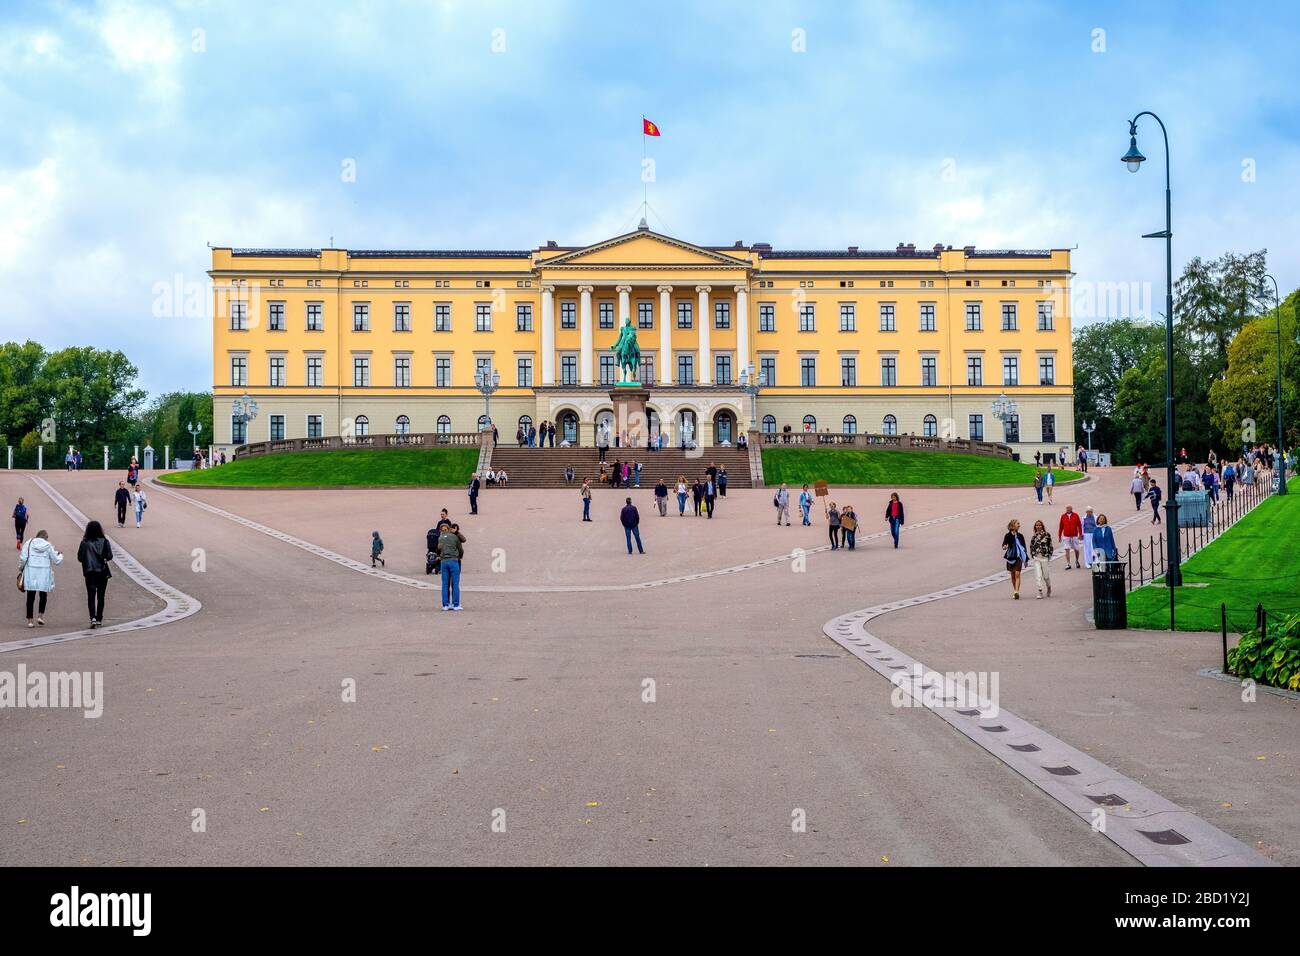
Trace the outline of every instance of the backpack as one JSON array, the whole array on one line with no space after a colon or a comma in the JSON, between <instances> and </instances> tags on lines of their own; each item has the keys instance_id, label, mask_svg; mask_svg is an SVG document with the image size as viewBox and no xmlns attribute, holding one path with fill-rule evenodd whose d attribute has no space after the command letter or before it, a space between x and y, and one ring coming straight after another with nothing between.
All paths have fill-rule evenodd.
<instances>
[{"instance_id":1,"label":"backpack","mask_svg":"<svg viewBox=\"0 0 1300 956\"><path fill-rule=\"evenodd\" d=\"M773 505L778 508L780 507L779 492L774 494L773 501Z\"/></svg>"},{"instance_id":2,"label":"backpack","mask_svg":"<svg viewBox=\"0 0 1300 956\"><path fill-rule=\"evenodd\" d=\"M1019 540L1013 537L1012 542L1007 548L1004 554L1004 560L1008 563L1014 563L1020 561Z\"/></svg>"}]
</instances>

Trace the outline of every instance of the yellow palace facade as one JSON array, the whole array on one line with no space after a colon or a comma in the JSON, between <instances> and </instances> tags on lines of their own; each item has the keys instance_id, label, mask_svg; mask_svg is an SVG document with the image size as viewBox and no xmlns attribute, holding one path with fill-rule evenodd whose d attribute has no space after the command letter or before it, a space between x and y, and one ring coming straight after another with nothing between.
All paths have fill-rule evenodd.
<instances>
[{"instance_id":1,"label":"yellow palace facade","mask_svg":"<svg viewBox=\"0 0 1300 956\"><path fill-rule=\"evenodd\" d=\"M553 421L560 441L589 445L612 411L608 392L619 377L611 347L626 316L637 330L651 424L674 440L683 433L704 445L734 443L741 430L889 434L1008 441L1023 457L1074 446L1068 250L999 250L901 245L891 250L778 250L765 243L700 247L644 228L581 248L548 243L531 251L213 249L215 439L223 449L250 442L360 434L477 432L486 406L475 375L488 368L500 375L490 408L503 442L513 442L518 428ZM232 413L245 394L256 402L257 415L246 421ZM1005 424L995 415L994 403L1004 394L1017 411ZM756 396L741 385L758 380Z\"/></svg>"}]
</instances>

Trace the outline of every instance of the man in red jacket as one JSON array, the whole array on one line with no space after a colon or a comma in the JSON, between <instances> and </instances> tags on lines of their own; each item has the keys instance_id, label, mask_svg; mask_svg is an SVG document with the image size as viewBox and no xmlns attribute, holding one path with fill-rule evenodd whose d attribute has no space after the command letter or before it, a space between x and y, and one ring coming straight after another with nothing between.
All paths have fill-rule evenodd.
<instances>
[{"instance_id":1,"label":"man in red jacket","mask_svg":"<svg viewBox=\"0 0 1300 956\"><path fill-rule=\"evenodd\" d=\"M1059 523L1058 534L1064 548L1066 564L1065 569L1071 569L1070 557L1072 550L1074 555L1074 567L1080 567L1081 561L1082 537L1083 533L1081 520L1078 514L1074 513L1071 506L1067 505Z\"/></svg>"}]
</instances>

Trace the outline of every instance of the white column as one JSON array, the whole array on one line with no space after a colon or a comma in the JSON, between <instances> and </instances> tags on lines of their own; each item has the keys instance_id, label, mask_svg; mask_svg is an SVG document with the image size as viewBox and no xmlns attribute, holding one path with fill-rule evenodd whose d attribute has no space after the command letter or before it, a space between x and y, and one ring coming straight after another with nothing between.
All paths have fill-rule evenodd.
<instances>
[{"instance_id":1,"label":"white column","mask_svg":"<svg viewBox=\"0 0 1300 956\"><path fill-rule=\"evenodd\" d=\"M593 372L594 351L593 346L592 305L591 295L593 291L593 287L589 285L582 285L577 288L581 296L580 307L580 340L581 344L580 363L580 385L589 386L594 383Z\"/></svg>"},{"instance_id":2,"label":"white column","mask_svg":"<svg viewBox=\"0 0 1300 956\"><path fill-rule=\"evenodd\" d=\"M711 385L711 361L710 334L712 317L709 312L709 293L712 288L706 284L695 287L698 294L698 368L697 382L701 385Z\"/></svg>"},{"instance_id":3,"label":"white column","mask_svg":"<svg viewBox=\"0 0 1300 956\"><path fill-rule=\"evenodd\" d=\"M749 363L749 320L747 296L747 287L743 285L738 285L733 288L736 296L737 359L735 367L737 376Z\"/></svg>"},{"instance_id":4,"label":"white column","mask_svg":"<svg viewBox=\"0 0 1300 956\"><path fill-rule=\"evenodd\" d=\"M554 303L554 286L544 284L542 291L541 381L543 385L555 385L555 326Z\"/></svg>"},{"instance_id":5,"label":"white column","mask_svg":"<svg viewBox=\"0 0 1300 956\"><path fill-rule=\"evenodd\" d=\"M660 297L659 311L660 315L659 384L665 386L672 385L673 367L673 359L671 347L671 334L672 324L674 320L671 314L671 294L673 287L669 285L661 285L657 287Z\"/></svg>"},{"instance_id":6,"label":"white column","mask_svg":"<svg viewBox=\"0 0 1300 956\"><path fill-rule=\"evenodd\" d=\"M43 470L43 445L38 445L38 470Z\"/></svg>"},{"instance_id":7,"label":"white column","mask_svg":"<svg viewBox=\"0 0 1300 956\"><path fill-rule=\"evenodd\" d=\"M104 445L103 452L103 470L109 470L109 447Z\"/></svg>"}]
</instances>

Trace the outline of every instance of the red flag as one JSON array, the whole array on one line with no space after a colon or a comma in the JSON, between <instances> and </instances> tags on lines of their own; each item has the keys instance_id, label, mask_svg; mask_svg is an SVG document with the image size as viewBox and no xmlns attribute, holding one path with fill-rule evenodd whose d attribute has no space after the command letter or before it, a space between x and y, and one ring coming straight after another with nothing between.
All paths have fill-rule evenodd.
<instances>
[{"instance_id":1,"label":"red flag","mask_svg":"<svg viewBox=\"0 0 1300 956\"><path fill-rule=\"evenodd\" d=\"M657 137L661 135L659 128L651 121L643 117L643 135L652 136L656 136Z\"/></svg>"}]
</instances>

